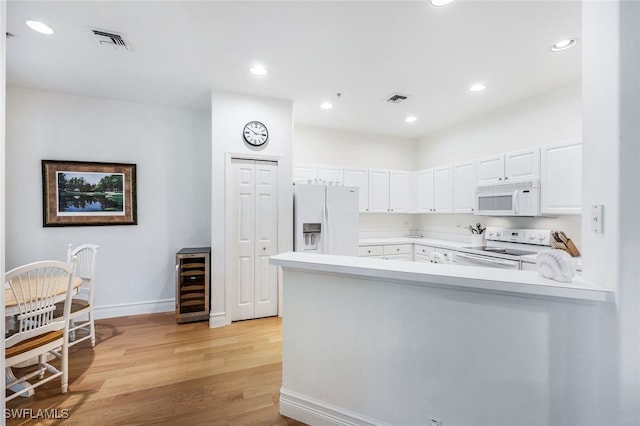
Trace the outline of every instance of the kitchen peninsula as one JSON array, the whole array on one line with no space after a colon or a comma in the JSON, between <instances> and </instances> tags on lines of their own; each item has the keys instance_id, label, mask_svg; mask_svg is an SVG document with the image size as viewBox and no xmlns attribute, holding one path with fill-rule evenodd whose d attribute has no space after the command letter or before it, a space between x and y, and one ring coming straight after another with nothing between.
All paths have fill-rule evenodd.
<instances>
[{"instance_id":1,"label":"kitchen peninsula","mask_svg":"<svg viewBox=\"0 0 640 426\"><path fill-rule=\"evenodd\" d=\"M477 424L514 425L589 424L599 393L598 383L604 380L592 366L597 364L602 348L609 338L603 327L596 327L597 321L615 309L613 292L599 289L577 276L571 284L545 280L532 271L503 270L462 266L300 253L285 253L271 257L271 263L281 266L284 278L283 307L283 383L281 393L281 413L310 424L429 424L428 418L454 425Z\"/></svg>"}]
</instances>

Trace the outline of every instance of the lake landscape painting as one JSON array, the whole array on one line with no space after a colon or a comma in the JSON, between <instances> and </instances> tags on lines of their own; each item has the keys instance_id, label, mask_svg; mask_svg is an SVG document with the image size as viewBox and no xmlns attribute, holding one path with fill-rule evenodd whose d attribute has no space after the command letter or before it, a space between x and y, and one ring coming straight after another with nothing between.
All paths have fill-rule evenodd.
<instances>
[{"instance_id":1,"label":"lake landscape painting","mask_svg":"<svg viewBox=\"0 0 640 426\"><path fill-rule=\"evenodd\" d=\"M42 160L43 174L44 226L125 225L137 223L135 181L136 164L131 164Z\"/></svg>"},{"instance_id":2,"label":"lake landscape painting","mask_svg":"<svg viewBox=\"0 0 640 426\"><path fill-rule=\"evenodd\" d=\"M117 215L124 215L124 174L90 173L80 173L64 171L57 171L57 177L58 215L98 214Z\"/></svg>"}]
</instances>

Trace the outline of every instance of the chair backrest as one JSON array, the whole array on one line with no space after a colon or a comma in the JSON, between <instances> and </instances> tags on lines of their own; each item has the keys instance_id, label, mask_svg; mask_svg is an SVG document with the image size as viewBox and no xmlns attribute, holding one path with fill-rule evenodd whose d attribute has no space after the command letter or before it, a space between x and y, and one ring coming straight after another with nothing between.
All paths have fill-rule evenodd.
<instances>
[{"instance_id":1,"label":"chair backrest","mask_svg":"<svg viewBox=\"0 0 640 426\"><path fill-rule=\"evenodd\" d=\"M16 332L5 339L5 346L9 347L24 340L50 331L66 329L70 309L72 293L72 284L75 278L76 260L74 256L69 263L57 261L40 261L18 267L5 273L5 304L15 315ZM65 317L54 318L55 304L63 297L65 301Z\"/></svg>"},{"instance_id":2,"label":"chair backrest","mask_svg":"<svg viewBox=\"0 0 640 426\"><path fill-rule=\"evenodd\" d=\"M71 243L67 246L67 261L69 264L74 255L77 259L77 263L76 276L82 279L84 289L88 291L89 295L89 302L93 304L94 296L94 287L96 268L96 263L99 246L91 243L88 243L77 246L74 250Z\"/></svg>"}]
</instances>

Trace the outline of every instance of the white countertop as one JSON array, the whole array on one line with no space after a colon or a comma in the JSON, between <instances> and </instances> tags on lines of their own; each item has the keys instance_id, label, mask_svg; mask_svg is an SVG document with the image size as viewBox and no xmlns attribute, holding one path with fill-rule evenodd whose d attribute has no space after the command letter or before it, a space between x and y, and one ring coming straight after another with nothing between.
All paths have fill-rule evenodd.
<instances>
[{"instance_id":1,"label":"white countertop","mask_svg":"<svg viewBox=\"0 0 640 426\"><path fill-rule=\"evenodd\" d=\"M270 257L270 263L289 269L362 276L378 279L387 279L406 282L406 284L453 288L461 290L506 293L514 295L559 298L595 302L614 302L614 292L597 288L597 286L584 280L581 276L576 276L571 283L558 282L540 277L535 271L508 270L494 268L399 261L360 257L287 252Z\"/></svg>"}]
</instances>

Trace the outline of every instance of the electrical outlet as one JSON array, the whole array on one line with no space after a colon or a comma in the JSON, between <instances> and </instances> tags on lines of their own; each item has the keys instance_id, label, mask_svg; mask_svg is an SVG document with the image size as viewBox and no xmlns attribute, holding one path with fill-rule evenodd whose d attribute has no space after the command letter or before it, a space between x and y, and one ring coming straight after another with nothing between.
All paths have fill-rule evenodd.
<instances>
[{"instance_id":1,"label":"electrical outlet","mask_svg":"<svg viewBox=\"0 0 640 426\"><path fill-rule=\"evenodd\" d=\"M591 225L593 233L603 233L603 205L592 205L591 210Z\"/></svg>"},{"instance_id":2,"label":"electrical outlet","mask_svg":"<svg viewBox=\"0 0 640 426\"><path fill-rule=\"evenodd\" d=\"M430 419L430 424L429 422L428 426L443 426L443 422L440 420L434 419Z\"/></svg>"}]
</instances>

